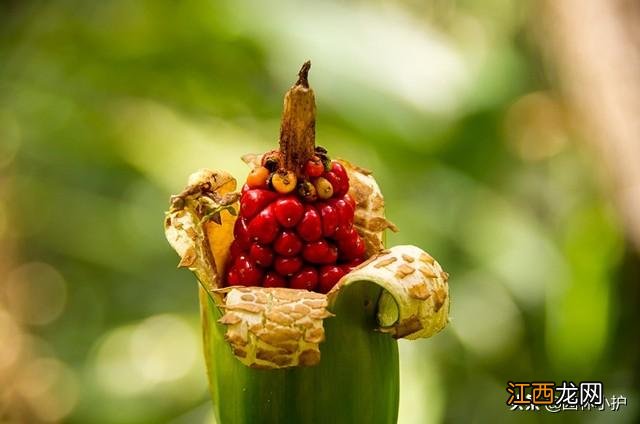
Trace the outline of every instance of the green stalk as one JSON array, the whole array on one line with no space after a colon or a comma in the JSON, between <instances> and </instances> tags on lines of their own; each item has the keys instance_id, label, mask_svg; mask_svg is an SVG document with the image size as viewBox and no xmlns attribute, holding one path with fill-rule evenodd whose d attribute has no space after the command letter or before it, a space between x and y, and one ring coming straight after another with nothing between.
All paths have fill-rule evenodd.
<instances>
[{"instance_id":1,"label":"green stalk","mask_svg":"<svg viewBox=\"0 0 640 424\"><path fill-rule=\"evenodd\" d=\"M205 290L200 287L200 298L205 354L211 393L218 422L225 424L258 423L395 423L397 419L399 395L398 350L396 339L377 331L376 312L381 288L369 281L346 286L330 309L337 316L325 320L326 341L322 345L322 357L318 365L311 367L297 367L274 370L263 370L250 368L238 361L224 339L225 327L217 322L221 316L221 311Z\"/></svg>"}]
</instances>

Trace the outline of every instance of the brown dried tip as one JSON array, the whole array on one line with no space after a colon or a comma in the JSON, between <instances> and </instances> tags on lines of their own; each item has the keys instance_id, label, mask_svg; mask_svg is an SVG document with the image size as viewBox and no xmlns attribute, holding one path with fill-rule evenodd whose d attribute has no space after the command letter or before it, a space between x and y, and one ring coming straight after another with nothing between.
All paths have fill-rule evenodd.
<instances>
[{"instance_id":1,"label":"brown dried tip","mask_svg":"<svg viewBox=\"0 0 640 424\"><path fill-rule=\"evenodd\" d=\"M283 165L286 169L294 172L298 177L302 175L302 169L307 161L313 156L315 147L315 116L316 112L314 92L309 86L308 79L308 74L311 65L311 61L306 61L302 66L298 74L298 80L285 94L280 136L280 150L283 160Z\"/></svg>"},{"instance_id":2,"label":"brown dried tip","mask_svg":"<svg viewBox=\"0 0 640 424\"><path fill-rule=\"evenodd\" d=\"M301 85L306 88L309 88L308 79L308 73L310 69L311 65L311 64L310 60L307 60L302 66L298 74L299 77L295 85Z\"/></svg>"}]
</instances>

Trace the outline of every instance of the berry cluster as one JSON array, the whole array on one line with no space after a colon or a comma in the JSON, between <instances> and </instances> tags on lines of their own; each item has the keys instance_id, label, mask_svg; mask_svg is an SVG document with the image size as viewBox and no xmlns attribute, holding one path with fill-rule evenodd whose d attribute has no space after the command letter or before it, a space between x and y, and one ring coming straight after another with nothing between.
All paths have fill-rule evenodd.
<instances>
[{"instance_id":1,"label":"berry cluster","mask_svg":"<svg viewBox=\"0 0 640 424\"><path fill-rule=\"evenodd\" d=\"M251 171L242 190L239 215L234 228L234 240L231 246L230 263L226 277L226 285L262 286L267 287L286 287L310 290L327 293L344 274L363 261L365 254L365 244L353 226L355 202L347 193L349 189L348 175L341 164L328 158L323 148L316 148L316 154L304 165L303 174L299 179L293 172L280 168L280 159L278 150L263 155L262 165Z\"/></svg>"}]
</instances>

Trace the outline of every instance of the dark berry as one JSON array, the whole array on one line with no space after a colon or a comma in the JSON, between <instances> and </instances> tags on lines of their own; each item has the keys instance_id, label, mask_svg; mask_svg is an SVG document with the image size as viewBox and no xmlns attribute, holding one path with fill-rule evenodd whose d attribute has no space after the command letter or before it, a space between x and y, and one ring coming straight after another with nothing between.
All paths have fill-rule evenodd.
<instances>
[{"instance_id":1,"label":"dark berry","mask_svg":"<svg viewBox=\"0 0 640 424\"><path fill-rule=\"evenodd\" d=\"M306 180L301 180L298 184L297 188L297 192L300 197L306 202L315 202L317 199L317 192L316 188L310 181Z\"/></svg>"}]
</instances>

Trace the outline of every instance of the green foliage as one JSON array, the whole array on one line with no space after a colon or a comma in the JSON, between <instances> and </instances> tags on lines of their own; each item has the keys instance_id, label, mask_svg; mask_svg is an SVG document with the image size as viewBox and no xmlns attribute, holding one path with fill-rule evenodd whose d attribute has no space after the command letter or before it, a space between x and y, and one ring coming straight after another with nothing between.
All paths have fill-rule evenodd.
<instances>
[{"instance_id":1,"label":"green foliage","mask_svg":"<svg viewBox=\"0 0 640 424\"><path fill-rule=\"evenodd\" d=\"M63 276L68 299L58 319L31 329L47 353L65 362L78 390L66 422L203 422L212 418L199 342L197 289L191 273L174 269L178 259L163 238L162 221L171 194L181 191L189 173L200 167L228 169L241 180L248 171L238 158L244 153L265 151L276 146L283 93L294 80L299 66L307 57L313 61L310 79L318 101L317 140L333 154L373 170L386 196L388 216L402 231L388 236L390 244L415 243L431 253L451 275L452 323L443 333L427 341L401 344L401 422L536 420L546 415L507 411L507 380L603 380L606 392L638 396L629 376L637 372L637 340L630 340L618 327L637 305L621 300L630 284L624 272L635 260L622 261L625 248L621 225L597 175L598 160L582 149L559 112L531 45L524 41L523 3L466 1L449 7L442 1L423 9L414 2L387 5L333 2L301 5L292 2L224 1L121 1L87 2L63 0L55 2L9 2L0 7L0 170L7 175L10 196L0 200L0 233L16 241L18 263L46 262ZM631 423L637 407L606 417ZM566 413L563 418L581 420L585 415Z\"/></svg>"}]
</instances>

